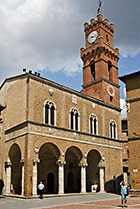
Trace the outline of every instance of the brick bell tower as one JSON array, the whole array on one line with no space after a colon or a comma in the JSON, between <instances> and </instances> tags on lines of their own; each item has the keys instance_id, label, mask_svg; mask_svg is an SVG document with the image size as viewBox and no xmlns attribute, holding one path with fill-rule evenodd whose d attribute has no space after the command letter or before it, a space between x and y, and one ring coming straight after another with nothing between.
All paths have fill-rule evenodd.
<instances>
[{"instance_id":1,"label":"brick bell tower","mask_svg":"<svg viewBox=\"0 0 140 209\"><path fill-rule=\"evenodd\" d=\"M86 23L84 24L85 38L85 48L80 49L81 54L81 58L83 62L83 88L81 92L88 95L103 101L104 102L117 107L120 107L119 86L118 71L118 66L117 68L119 57L119 49L117 48L114 49L113 42L114 25L108 23L108 19L103 19L100 11L97 15L97 20L93 19L90 20L90 24Z\"/></svg>"}]
</instances>

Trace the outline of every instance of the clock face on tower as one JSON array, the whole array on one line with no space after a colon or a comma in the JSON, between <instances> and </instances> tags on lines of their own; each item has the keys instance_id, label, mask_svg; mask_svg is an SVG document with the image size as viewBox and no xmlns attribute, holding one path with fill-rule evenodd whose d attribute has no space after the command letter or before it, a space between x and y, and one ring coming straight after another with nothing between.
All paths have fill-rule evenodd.
<instances>
[{"instance_id":1,"label":"clock face on tower","mask_svg":"<svg viewBox=\"0 0 140 209\"><path fill-rule=\"evenodd\" d=\"M88 41L89 43L93 43L96 39L98 34L97 31L92 31L88 36Z\"/></svg>"}]
</instances>

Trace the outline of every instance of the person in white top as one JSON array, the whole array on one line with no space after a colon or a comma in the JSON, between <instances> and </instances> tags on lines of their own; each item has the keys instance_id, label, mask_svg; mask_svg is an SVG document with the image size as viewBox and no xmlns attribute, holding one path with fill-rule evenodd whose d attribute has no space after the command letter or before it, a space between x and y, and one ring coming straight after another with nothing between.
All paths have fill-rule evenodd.
<instances>
[{"instance_id":1,"label":"person in white top","mask_svg":"<svg viewBox=\"0 0 140 209\"><path fill-rule=\"evenodd\" d=\"M121 189L121 197L122 207L125 206L123 207L127 207L127 203L128 197L127 199L128 193L128 188L123 181L120 183Z\"/></svg>"},{"instance_id":2,"label":"person in white top","mask_svg":"<svg viewBox=\"0 0 140 209\"><path fill-rule=\"evenodd\" d=\"M41 181L38 186L39 191L40 199L43 199L44 188L46 187L44 185Z\"/></svg>"}]
</instances>

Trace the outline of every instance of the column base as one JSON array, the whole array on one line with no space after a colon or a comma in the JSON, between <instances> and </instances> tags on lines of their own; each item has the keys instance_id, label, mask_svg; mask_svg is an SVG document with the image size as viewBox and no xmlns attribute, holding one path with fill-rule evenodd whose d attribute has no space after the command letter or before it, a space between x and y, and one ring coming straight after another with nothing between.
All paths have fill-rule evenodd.
<instances>
[{"instance_id":1,"label":"column base","mask_svg":"<svg viewBox=\"0 0 140 209\"><path fill-rule=\"evenodd\" d=\"M58 192L59 195L64 195L64 192Z\"/></svg>"},{"instance_id":2,"label":"column base","mask_svg":"<svg viewBox=\"0 0 140 209\"><path fill-rule=\"evenodd\" d=\"M38 197L40 195L34 194L33 193L32 197Z\"/></svg>"},{"instance_id":3,"label":"column base","mask_svg":"<svg viewBox=\"0 0 140 209\"><path fill-rule=\"evenodd\" d=\"M86 191L81 191L80 194L86 194Z\"/></svg>"},{"instance_id":4,"label":"column base","mask_svg":"<svg viewBox=\"0 0 140 209\"><path fill-rule=\"evenodd\" d=\"M106 193L106 191L99 191L99 193Z\"/></svg>"}]
</instances>

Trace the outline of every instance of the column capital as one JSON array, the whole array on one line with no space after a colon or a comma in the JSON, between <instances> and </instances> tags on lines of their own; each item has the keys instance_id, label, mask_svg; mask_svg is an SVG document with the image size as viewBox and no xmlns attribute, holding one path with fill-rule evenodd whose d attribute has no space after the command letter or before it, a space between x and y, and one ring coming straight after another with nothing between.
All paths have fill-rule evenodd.
<instances>
[{"instance_id":1,"label":"column capital","mask_svg":"<svg viewBox=\"0 0 140 209\"><path fill-rule=\"evenodd\" d=\"M80 161L79 166L83 167L87 167L88 165L88 163L82 162L81 163Z\"/></svg>"},{"instance_id":2,"label":"column capital","mask_svg":"<svg viewBox=\"0 0 140 209\"><path fill-rule=\"evenodd\" d=\"M20 162L23 166L24 164L24 159L20 160Z\"/></svg>"},{"instance_id":3,"label":"column capital","mask_svg":"<svg viewBox=\"0 0 140 209\"><path fill-rule=\"evenodd\" d=\"M33 164L35 165L39 163L40 163L40 159L33 159Z\"/></svg>"},{"instance_id":4,"label":"column capital","mask_svg":"<svg viewBox=\"0 0 140 209\"><path fill-rule=\"evenodd\" d=\"M55 163L59 166L64 166L66 163L66 161L59 160Z\"/></svg>"},{"instance_id":5,"label":"column capital","mask_svg":"<svg viewBox=\"0 0 140 209\"><path fill-rule=\"evenodd\" d=\"M101 168L105 168L105 164L99 164L98 167Z\"/></svg>"},{"instance_id":6,"label":"column capital","mask_svg":"<svg viewBox=\"0 0 140 209\"><path fill-rule=\"evenodd\" d=\"M12 163L10 162L5 162L5 167L8 168L6 167L11 167L12 165Z\"/></svg>"}]
</instances>

